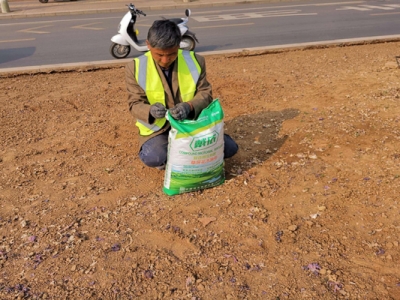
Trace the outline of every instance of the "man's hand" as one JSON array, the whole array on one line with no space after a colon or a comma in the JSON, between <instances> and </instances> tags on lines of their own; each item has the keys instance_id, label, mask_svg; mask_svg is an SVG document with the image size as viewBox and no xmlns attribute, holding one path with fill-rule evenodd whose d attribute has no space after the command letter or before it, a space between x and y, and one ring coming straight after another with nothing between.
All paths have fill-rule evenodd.
<instances>
[{"instance_id":1,"label":"man's hand","mask_svg":"<svg viewBox=\"0 0 400 300\"><path fill-rule=\"evenodd\" d=\"M165 106L160 103L156 103L152 105L151 104L150 110L150 114L156 119L164 118L166 114L167 110L166 110Z\"/></svg>"},{"instance_id":2,"label":"man's hand","mask_svg":"<svg viewBox=\"0 0 400 300\"><path fill-rule=\"evenodd\" d=\"M189 103L185 102L184 103L180 103L176 104L173 108L172 107L169 111L172 117L177 120L182 120L186 119L189 115L191 111L191 106Z\"/></svg>"}]
</instances>

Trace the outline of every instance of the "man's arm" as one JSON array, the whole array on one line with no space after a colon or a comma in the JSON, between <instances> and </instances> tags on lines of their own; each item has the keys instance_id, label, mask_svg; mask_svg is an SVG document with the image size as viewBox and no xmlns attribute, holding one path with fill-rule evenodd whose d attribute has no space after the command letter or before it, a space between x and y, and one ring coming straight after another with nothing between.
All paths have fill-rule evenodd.
<instances>
[{"instance_id":1,"label":"man's arm","mask_svg":"<svg viewBox=\"0 0 400 300\"><path fill-rule=\"evenodd\" d=\"M126 84L128 95L128 99L129 109L131 113L135 119L139 119L149 124L154 123L154 118L150 114L150 105L147 98L145 93L139 85L136 80L134 70L135 72L135 62L133 61L127 64L125 68L125 74Z\"/></svg>"},{"instance_id":2,"label":"man's arm","mask_svg":"<svg viewBox=\"0 0 400 300\"><path fill-rule=\"evenodd\" d=\"M196 119L203 109L205 108L213 101L211 84L208 82L206 74L206 65L204 57L196 54L196 58L200 66L202 71L198 80L197 85L196 92L194 98L189 102L192 104L194 111L194 118Z\"/></svg>"}]
</instances>

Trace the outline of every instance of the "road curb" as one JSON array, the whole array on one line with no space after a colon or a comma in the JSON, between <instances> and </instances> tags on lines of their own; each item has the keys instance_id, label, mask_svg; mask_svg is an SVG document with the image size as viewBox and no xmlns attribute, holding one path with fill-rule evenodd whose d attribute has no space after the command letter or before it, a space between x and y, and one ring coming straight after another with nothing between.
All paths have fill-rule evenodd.
<instances>
[{"instance_id":1,"label":"road curb","mask_svg":"<svg viewBox=\"0 0 400 300\"><path fill-rule=\"evenodd\" d=\"M270 46L238 49L215 51L196 52L204 56L219 55L230 55L245 56L260 55L288 51L309 50L319 48L355 46L359 45L383 43L396 42L400 42L400 35L390 35L386 36L369 37L349 39L342 39L327 41L281 45ZM82 70L91 70L109 68L122 67L128 62L133 60L133 57L124 59L116 60L97 61L76 63L70 63L50 65L34 66L0 69L0 77L5 77L8 75L17 75L46 73Z\"/></svg>"}]
</instances>

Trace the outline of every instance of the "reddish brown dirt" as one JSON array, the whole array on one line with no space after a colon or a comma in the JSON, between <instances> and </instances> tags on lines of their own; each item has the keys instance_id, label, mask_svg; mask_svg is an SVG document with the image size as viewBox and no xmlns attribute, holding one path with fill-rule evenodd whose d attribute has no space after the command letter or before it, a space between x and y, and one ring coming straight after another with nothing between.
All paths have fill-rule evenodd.
<instances>
[{"instance_id":1,"label":"reddish brown dirt","mask_svg":"<svg viewBox=\"0 0 400 300\"><path fill-rule=\"evenodd\" d=\"M59 71L46 74L5 75L0 80L1 139L0 160L1 173L0 184L1 209L0 214L0 299L281 299L400 299L399 243L400 145L400 71L395 57L400 54L400 42L266 53L248 53L207 57L209 79L225 110L227 130L240 145L240 152L226 163L227 183L213 189L170 197L162 193L163 172L144 167L137 157L138 143L134 121L128 112L123 68Z\"/></svg>"}]
</instances>

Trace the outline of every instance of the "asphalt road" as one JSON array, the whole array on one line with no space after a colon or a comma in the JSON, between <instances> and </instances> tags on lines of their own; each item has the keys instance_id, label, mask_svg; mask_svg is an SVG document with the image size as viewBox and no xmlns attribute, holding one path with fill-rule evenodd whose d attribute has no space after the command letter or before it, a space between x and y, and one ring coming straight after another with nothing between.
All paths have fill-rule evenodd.
<instances>
[{"instance_id":1,"label":"asphalt road","mask_svg":"<svg viewBox=\"0 0 400 300\"><path fill-rule=\"evenodd\" d=\"M219 8L194 8L189 23L190 30L195 32L200 41L195 51L202 52L305 43L310 43L346 39L400 35L400 1L366 1L333 2L299 2L226 6ZM110 38L117 33L117 27L124 13L110 13L106 14L65 16L19 19L9 19L0 21L0 68L6 68L80 62L112 60L109 50L111 43ZM152 22L162 16L169 18L184 16L184 11L170 10L166 11L152 11L146 16L139 19L137 25L140 37L144 39ZM132 49L130 57L135 57L141 54Z\"/></svg>"}]
</instances>

